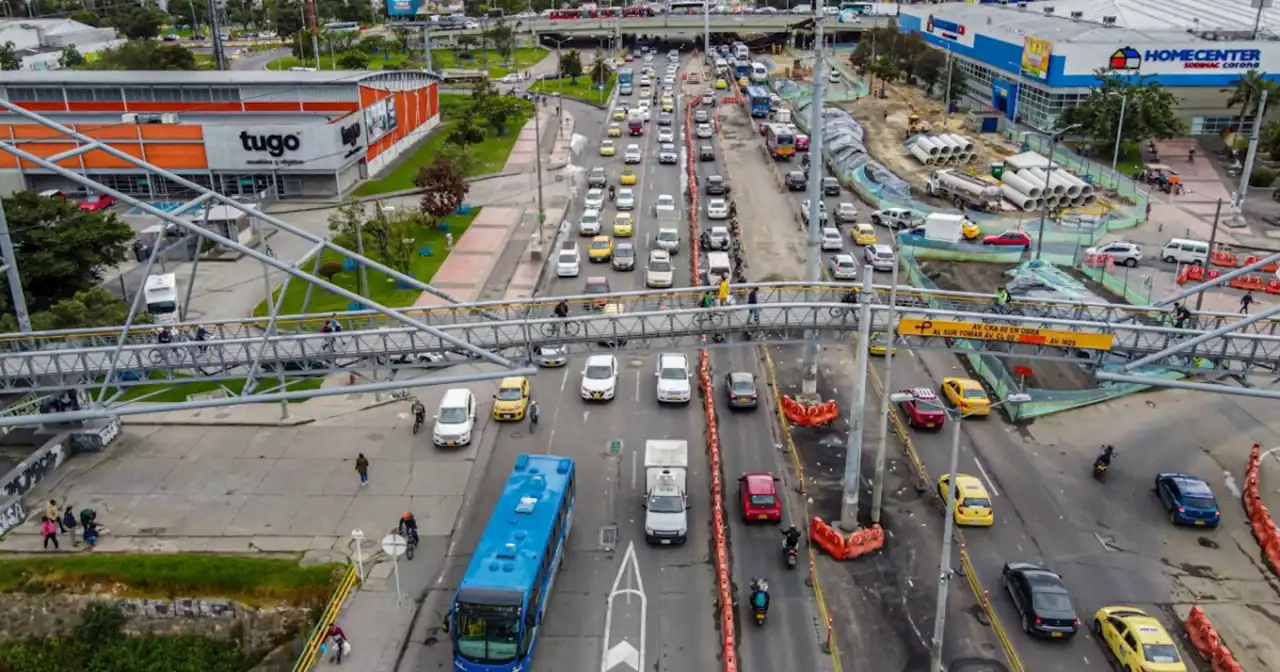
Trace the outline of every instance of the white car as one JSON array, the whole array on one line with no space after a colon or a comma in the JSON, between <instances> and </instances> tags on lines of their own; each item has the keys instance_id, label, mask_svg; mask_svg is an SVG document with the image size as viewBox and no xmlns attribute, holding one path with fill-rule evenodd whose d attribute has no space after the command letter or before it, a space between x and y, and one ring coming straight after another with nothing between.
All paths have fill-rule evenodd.
<instances>
[{"instance_id":1,"label":"white car","mask_svg":"<svg viewBox=\"0 0 1280 672\"><path fill-rule=\"evenodd\" d=\"M587 209L593 209L598 210L602 208L604 203L604 191L599 188L592 188L587 193L584 200L584 207Z\"/></svg>"},{"instance_id":2,"label":"white car","mask_svg":"<svg viewBox=\"0 0 1280 672\"><path fill-rule=\"evenodd\" d=\"M612 400L616 394L618 371L617 359L612 355L593 355L588 358L583 369L581 387L581 395L583 399L605 401Z\"/></svg>"},{"instance_id":3,"label":"white car","mask_svg":"<svg viewBox=\"0 0 1280 672\"><path fill-rule=\"evenodd\" d=\"M713 135L713 128L708 124L699 124L696 128L696 137L704 139L711 138Z\"/></svg>"},{"instance_id":4,"label":"white car","mask_svg":"<svg viewBox=\"0 0 1280 672\"><path fill-rule=\"evenodd\" d=\"M659 153L659 164L678 164L678 154L674 144L668 143L661 145Z\"/></svg>"},{"instance_id":5,"label":"white car","mask_svg":"<svg viewBox=\"0 0 1280 672\"><path fill-rule=\"evenodd\" d=\"M661 128L658 133L658 143L674 143L674 131L670 128Z\"/></svg>"},{"instance_id":6,"label":"white car","mask_svg":"<svg viewBox=\"0 0 1280 672\"><path fill-rule=\"evenodd\" d=\"M651 107L645 106L640 109L644 121L651 121Z\"/></svg>"},{"instance_id":7,"label":"white car","mask_svg":"<svg viewBox=\"0 0 1280 672\"><path fill-rule=\"evenodd\" d=\"M624 162L627 164L639 164L642 160L642 155L640 147L638 144L629 144L626 148L624 156Z\"/></svg>"},{"instance_id":8,"label":"white car","mask_svg":"<svg viewBox=\"0 0 1280 672\"><path fill-rule=\"evenodd\" d=\"M732 245L732 241L730 232L728 228L723 226L713 226L708 235L710 250L719 250L726 251L730 249Z\"/></svg>"},{"instance_id":9,"label":"white car","mask_svg":"<svg viewBox=\"0 0 1280 672\"><path fill-rule=\"evenodd\" d=\"M514 84L520 82L520 76L515 73L510 73L497 80L501 83L510 84Z\"/></svg>"},{"instance_id":10,"label":"white car","mask_svg":"<svg viewBox=\"0 0 1280 672\"><path fill-rule=\"evenodd\" d=\"M855 280L857 276L857 263L854 257L848 254L839 254L831 258L829 266L832 276L837 280Z\"/></svg>"},{"instance_id":11,"label":"white car","mask_svg":"<svg viewBox=\"0 0 1280 672\"><path fill-rule=\"evenodd\" d=\"M833 69L829 74L829 82L833 83L837 83L841 81L841 76L839 71Z\"/></svg>"},{"instance_id":12,"label":"white car","mask_svg":"<svg viewBox=\"0 0 1280 672\"><path fill-rule=\"evenodd\" d=\"M822 238L821 243L821 249L824 251L839 251L843 249L843 239L838 229L833 227L824 227L821 231Z\"/></svg>"},{"instance_id":13,"label":"white car","mask_svg":"<svg viewBox=\"0 0 1280 672\"><path fill-rule=\"evenodd\" d=\"M580 254L577 244L566 244L558 253L556 263L557 277L578 277L580 270Z\"/></svg>"},{"instance_id":14,"label":"white car","mask_svg":"<svg viewBox=\"0 0 1280 672\"><path fill-rule=\"evenodd\" d=\"M668 194L661 194L656 198L655 209L655 215L661 215L665 214L674 215L678 212L674 197Z\"/></svg>"},{"instance_id":15,"label":"white car","mask_svg":"<svg viewBox=\"0 0 1280 672\"><path fill-rule=\"evenodd\" d=\"M667 75L663 80L664 84L669 85L674 85L675 81L675 77L671 75Z\"/></svg>"},{"instance_id":16,"label":"white car","mask_svg":"<svg viewBox=\"0 0 1280 672\"><path fill-rule=\"evenodd\" d=\"M701 109L695 111L694 115L694 119L695 123L709 123L709 116L708 111Z\"/></svg>"},{"instance_id":17,"label":"white car","mask_svg":"<svg viewBox=\"0 0 1280 672\"><path fill-rule=\"evenodd\" d=\"M835 209L835 220L837 224L844 223L852 223L856 222L857 216L857 208L852 202L840 202Z\"/></svg>"},{"instance_id":18,"label":"white car","mask_svg":"<svg viewBox=\"0 0 1280 672\"><path fill-rule=\"evenodd\" d=\"M579 227L579 234L582 236L593 236L600 235L601 231L601 222L600 211L597 209L589 209L584 211L581 217Z\"/></svg>"},{"instance_id":19,"label":"white car","mask_svg":"<svg viewBox=\"0 0 1280 672\"><path fill-rule=\"evenodd\" d=\"M673 268L668 251L661 249L650 250L650 254L645 278L646 286L652 288L666 288L673 286L674 276Z\"/></svg>"},{"instance_id":20,"label":"white car","mask_svg":"<svg viewBox=\"0 0 1280 672\"><path fill-rule=\"evenodd\" d=\"M713 198L708 201L707 210L707 215L709 219L718 220L728 219L729 215L729 208L726 200L721 198Z\"/></svg>"},{"instance_id":21,"label":"white car","mask_svg":"<svg viewBox=\"0 0 1280 672\"><path fill-rule=\"evenodd\" d=\"M889 245L879 244L864 247L864 253L867 264L877 271L892 271L896 262L893 249Z\"/></svg>"},{"instance_id":22,"label":"white car","mask_svg":"<svg viewBox=\"0 0 1280 672\"><path fill-rule=\"evenodd\" d=\"M633 188L622 188L617 191L616 195L615 206L617 210L621 211L634 209L636 204L636 200Z\"/></svg>"},{"instance_id":23,"label":"white car","mask_svg":"<svg viewBox=\"0 0 1280 672\"><path fill-rule=\"evenodd\" d=\"M684 354L661 354L658 358L658 365L655 374L657 381L657 400L661 403L688 403L691 398L690 370L687 358Z\"/></svg>"},{"instance_id":24,"label":"white car","mask_svg":"<svg viewBox=\"0 0 1280 672\"><path fill-rule=\"evenodd\" d=\"M674 228L660 228L655 239L658 249L666 252L670 255L674 255L678 253L680 244L680 237L679 230Z\"/></svg>"},{"instance_id":25,"label":"white car","mask_svg":"<svg viewBox=\"0 0 1280 672\"><path fill-rule=\"evenodd\" d=\"M1115 264L1130 267L1136 267L1143 257L1142 248L1137 244L1125 241L1116 241L1085 249L1085 254L1090 256L1103 255L1108 255Z\"/></svg>"}]
</instances>

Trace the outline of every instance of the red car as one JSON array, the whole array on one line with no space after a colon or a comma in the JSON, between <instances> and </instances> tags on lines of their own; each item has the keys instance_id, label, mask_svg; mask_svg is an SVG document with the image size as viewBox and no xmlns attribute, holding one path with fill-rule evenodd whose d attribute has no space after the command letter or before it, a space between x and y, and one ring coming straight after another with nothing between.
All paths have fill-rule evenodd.
<instances>
[{"instance_id":1,"label":"red car","mask_svg":"<svg viewBox=\"0 0 1280 672\"><path fill-rule=\"evenodd\" d=\"M984 245L1008 246L1020 246L1029 247L1032 243L1031 238L1028 234L1022 231L1007 231L1000 234L995 234L984 237L983 242Z\"/></svg>"},{"instance_id":2,"label":"red car","mask_svg":"<svg viewBox=\"0 0 1280 672\"><path fill-rule=\"evenodd\" d=\"M908 426L919 429L941 429L945 423L946 414L940 407L940 401L932 389L926 388L903 389L902 393L911 395L911 399L898 404L906 417Z\"/></svg>"},{"instance_id":3,"label":"red car","mask_svg":"<svg viewBox=\"0 0 1280 672\"><path fill-rule=\"evenodd\" d=\"M795 134L795 147L797 151L809 151L810 145L810 141L809 136L802 134Z\"/></svg>"},{"instance_id":4,"label":"red car","mask_svg":"<svg viewBox=\"0 0 1280 672\"><path fill-rule=\"evenodd\" d=\"M113 206L115 201L113 196L101 194L85 201L80 204L80 210L90 212L98 212L106 210Z\"/></svg>"},{"instance_id":5,"label":"red car","mask_svg":"<svg viewBox=\"0 0 1280 672\"><path fill-rule=\"evenodd\" d=\"M766 521L781 522L781 505L776 485L779 480L768 472L749 472L743 474L739 479L739 491L744 521Z\"/></svg>"}]
</instances>

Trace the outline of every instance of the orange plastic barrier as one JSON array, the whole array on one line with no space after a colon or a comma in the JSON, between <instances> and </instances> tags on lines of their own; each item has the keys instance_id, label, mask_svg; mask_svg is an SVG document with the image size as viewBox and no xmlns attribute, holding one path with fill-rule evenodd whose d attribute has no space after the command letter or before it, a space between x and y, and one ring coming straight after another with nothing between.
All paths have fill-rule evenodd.
<instances>
[{"instance_id":1,"label":"orange plastic barrier","mask_svg":"<svg viewBox=\"0 0 1280 672\"><path fill-rule=\"evenodd\" d=\"M1199 606L1193 606L1190 611L1185 624L1186 633L1197 650L1205 659L1210 661L1214 672L1242 672L1242 667L1237 663L1229 650L1221 641L1220 637Z\"/></svg>"},{"instance_id":2,"label":"orange plastic barrier","mask_svg":"<svg viewBox=\"0 0 1280 672\"><path fill-rule=\"evenodd\" d=\"M1274 278L1268 280L1265 287L1265 292L1272 294L1280 294L1280 279Z\"/></svg>"},{"instance_id":3,"label":"orange plastic barrier","mask_svg":"<svg viewBox=\"0 0 1280 672\"><path fill-rule=\"evenodd\" d=\"M885 533L878 523L871 527L861 529L849 535L845 545L845 559L852 559L880 549L885 545Z\"/></svg>"},{"instance_id":4,"label":"orange plastic barrier","mask_svg":"<svg viewBox=\"0 0 1280 672\"><path fill-rule=\"evenodd\" d=\"M838 402L833 401L823 402L813 406L806 406L788 396L783 396L781 400L782 410L785 416L796 425L809 427L824 425L834 421L839 415Z\"/></svg>"},{"instance_id":5,"label":"orange plastic barrier","mask_svg":"<svg viewBox=\"0 0 1280 672\"><path fill-rule=\"evenodd\" d=\"M1213 251L1210 256L1210 263L1213 265L1228 268L1236 268L1240 266L1238 255L1232 253L1219 251Z\"/></svg>"},{"instance_id":6,"label":"orange plastic barrier","mask_svg":"<svg viewBox=\"0 0 1280 672\"><path fill-rule=\"evenodd\" d=\"M1189 280L1195 282L1202 282L1204 278L1204 268L1196 265L1183 266L1178 277L1178 284L1183 284Z\"/></svg>"},{"instance_id":7,"label":"orange plastic barrier","mask_svg":"<svg viewBox=\"0 0 1280 672\"><path fill-rule=\"evenodd\" d=\"M1278 265L1274 262L1263 266L1258 269L1262 272L1267 273L1275 273L1278 267ZM1245 259L1244 265L1250 265L1259 261L1264 257L1258 256L1250 256Z\"/></svg>"},{"instance_id":8,"label":"orange plastic barrier","mask_svg":"<svg viewBox=\"0 0 1280 672\"><path fill-rule=\"evenodd\" d=\"M1221 276L1221 272L1214 269L1210 269L1205 272L1205 280L1210 281L1215 280Z\"/></svg>"},{"instance_id":9,"label":"orange plastic barrier","mask_svg":"<svg viewBox=\"0 0 1280 672\"><path fill-rule=\"evenodd\" d=\"M1273 572L1280 574L1280 534L1268 509L1261 500L1259 488L1261 456L1261 450L1259 444L1254 444L1251 451L1242 492L1242 502L1256 540L1261 548L1263 557Z\"/></svg>"},{"instance_id":10,"label":"orange plastic barrier","mask_svg":"<svg viewBox=\"0 0 1280 672\"><path fill-rule=\"evenodd\" d=\"M841 534L818 517L814 517L811 521L810 530L811 540L836 560L842 560L846 558L845 552L846 544Z\"/></svg>"},{"instance_id":11,"label":"orange plastic barrier","mask_svg":"<svg viewBox=\"0 0 1280 672\"><path fill-rule=\"evenodd\" d=\"M1262 277L1251 275L1244 275L1232 279L1228 282L1228 286L1249 291L1261 291L1265 288L1265 283Z\"/></svg>"}]
</instances>

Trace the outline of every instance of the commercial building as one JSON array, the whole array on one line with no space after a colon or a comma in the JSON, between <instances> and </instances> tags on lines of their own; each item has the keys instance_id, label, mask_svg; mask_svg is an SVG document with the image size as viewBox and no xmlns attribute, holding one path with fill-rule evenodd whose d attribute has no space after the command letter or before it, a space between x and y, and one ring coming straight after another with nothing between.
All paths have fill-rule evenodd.
<instances>
[{"instance_id":1,"label":"commercial building","mask_svg":"<svg viewBox=\"0 0 1280 672\"><path fill-rule=\"evenodd\" d=\"M966 76L968 97L980 107L997 109L1009 118L1043 131L1052 130L1063 110L1086 98L1098 81L1096 71L1107 70L1128 78L1147 77L1162 84L1181 100L1177 114L1187 121L1190 135L1214 135L1229 127L1251 128L1252 116L1241 118L1241 108L1227 108L1228 88L1252 68L1275 80L1280 72L1280 42L1264 30L1254 38L1255 10L1242 0L1220 0L1210 3L1187 0L1078 0L1048 1L1007 5L952 3L936 5L901 5L900 30L918 33L929 43L950 52ZM1267 9L1263 15L1262 28L1280 19L1280 11Z\"/></svg>"},{"instance_id":2,"label":"commercial building","mask_svg":"<svg viewBox=\"0 0 1280 672\"><path fill-rule=\"evenodd\" d=\"M0 74L0 96L27 110L40 113L99 141L224 194L257 198L337 198L347 193L361 180L378 173L439 124L438 86L422 72L325 71L321 72L225 71L59 71L49 72L7 72ZM178 200L191 195L172 180L159 178L99 149L66 160L62 165L119 191L153 200ZM51 156L77 148L77 142L18 115L0 110L0 140L39 156ZM49 170L0 152L0 192L9 193L20 189L82 191L80 186Z\"/></svg>"},{"instance_id":3,"label":"commercial building","mask_svg":"<svg viewBox=\"0 0 1280 672\"><path fill-rule=\"evenodd\" d=\"M83 55L93 54L122 45L127 41L119 37L115 29L111 27L96 27L65 18L1 18L0 23L0 44L12 43L22 70L51 70L60 68L60 58L65 47L73 47Z\"/></svg>"}]
</instances>

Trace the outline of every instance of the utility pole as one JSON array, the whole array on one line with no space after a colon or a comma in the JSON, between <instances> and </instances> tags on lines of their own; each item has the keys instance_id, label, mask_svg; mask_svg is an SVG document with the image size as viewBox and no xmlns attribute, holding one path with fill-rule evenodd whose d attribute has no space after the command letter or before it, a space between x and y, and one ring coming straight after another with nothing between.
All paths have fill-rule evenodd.
<instances>
[{"instance_id":1,"label":"utility pole","mask_svg":"<svg viewBox=\"0 0 1280 672\"><path fill-rule=\"evenodd\" d=\"M543 224L545 220L545 213L543 195L543 179L541 138L540 129L539 110L535 108L534 122L535 126L535 154L538 204L537 225L533 249L540 251L542 247Z\"/></svg>"},{"instance_id":2,"label":"utility pole","mask_svg":"<svg viewBox=\"0 0 1280 672\"><path fill-rule=\"evenodd\" d=\"M1248 189L1248 181L1251 174L1256 157L1263 117L1265 116L1268 96L1268 91L1264 88L1260 93L1260 98L1254 122L1245 162L1240 177L1240 184L1234 200L1236 209L1241 209Z\"/></svg>"},{"instance_id":3,"label":"utility pole","mask_svg":"<svg viewBox=\"0 0 1280 672\"><path fill-rule=\"evenodd\" d=\"M809 183L807 265L807 281L815 283L821 281L821 264L819 206L822 199L821 188L823 157L823 100L826 78L823 72L824 59L823 46L823 3L815 2L814 65L811 77L812 89L809 130L811 144L809 174ZM812 399L817 395L817 369L818 347L816 331L810 331L806 336L801 391L802 396Z\"/></svg>"},{"instance_id":4,"label":"utility pole","mask_svg":"<svg viewBox=\"0 0 1280 672\"><path fill-rule=\"evenodd\" d=\"M22 333L30 333L32 328L21 280L11 236L2 204L0 204L0 255L3 259L4 267L16 318Z\"/></svg>"},{"instance_id":5,"label":"utility pole","mask_svg":"<svg viewBox=\"0 0 1280 672\"><path fill-rule=\"evenodd\" d=\"M306 0L307 4L307 12L311 33L312 45L316 70L320 70L320 57L317 16L316 13L315 0Z\"/></svg>"},{"instance_id":6,"label":"utility pole","mask_svg":"<svg viewBox=\"0 0 1280 672\"><path fill-rule=\"evenodd\" d=\"M1044 190L1047 195L1050 188L1051 175L1054 168L1054 155L1058 141L1062 135L1081 126L1081 124L1074 124L1050 135L1050 140L1048 164L1045 170ZM1048 198L1046 197L1041 209L1040 226L1036 237L1034 253L1030 258L1036 260L1040 258L1048 210Z\"/></svg>"},{"instance_id":7,"label":"utility pole","mask_svg":"<svg viewBox=\"0 0 1280 672\"><path fill-rule=\"evenodd\" d=\"M864 267L863 282L859 300L859 327L855 377L855 398L849 410L849 432L846 443L846 460L842 486L842 498L840 527L847 532L854 532L860 528L858 520L861 479L862 447L864 434L869 341L871 329L871 302L874 291L872 285L872 271Z\"/></svg>"},{"instance_id":8,"label":"utility pole","mask_svg":"<svg viewBox=\"0 0 1280 672\"><path fill-rule=\"evenodd\" d=\"M1111 167L1113 174L1118 166L1118 157L1121 147L1123 124L1127 103L1127 95L1122 95L1122 103L1120 109L1116 133L1115 145L1113 153L1113 162Z\"/></svg>"},{"instance_id":9,"label":"utility pole","mask_svg":"<svg viewBox=\"0 0 1280 672\"><path fill-rule=\"evenodd\" d=\"M216 70L226 70L227 67L218 18L217 11L216 2L209 3L211 41L215 63Z\"/></svg>"},{"instance_id":10,"label":"utility pole","mask_svg":"<svg viewBox=\"0 0 1280 672\"><path fill-rule=\"evenodd\" d=\"M709 0L704 0L703 5L704 31L704 58L710 58L712 48L710 34L710 16L709 11L710 7Z\"/></svg>"},{"instance_id":11,"label":"utility pole","mask_svg":"<svg viewBox=\"0 0 1280 672\"><path fill-rule=\"evenodd\" d=\"M1223 199L1218 199L1216 206L1211 235L1208 243L1210 254L1214 251L1220 220L1223 203ZM1206 292L1202 291L1197 294L1195 311L1199 312L1201 309L1205 293Z\"/></svg>"},{"instance_id":12,"label":"utility pole","mask_svg":"<svg viewBox=\"0 0 1280 672\"><path fill-rule=\"evenodd\" d=\"M431 73L433 68L430 34L428 25L425 22L422 26L422 32L424 55L425 69L427 73Z\"/></svg>"},{"instance_id":13,"label":"utility pole","mask_svg":"<svg viewBox=\"0 0 1280 672\"><path fill-rule=\"evenodd\" d=\"M895 250L894 265L892 270L889 302L890 306L888 323L884 333L886 342L885 363L885 374L881 393L880 414L881 418L877 448L875 457L872 490L871 524L880 524L881 516L889 427L889 396L892 392L892 366L894 357L897 316L896 315L896 304L899 267L902 261L899 257L903 248L899 247Z\"/></svg>"}]
</instances>

